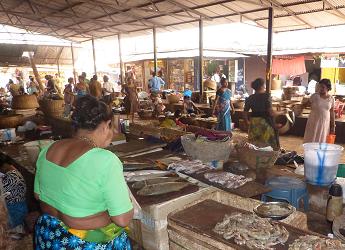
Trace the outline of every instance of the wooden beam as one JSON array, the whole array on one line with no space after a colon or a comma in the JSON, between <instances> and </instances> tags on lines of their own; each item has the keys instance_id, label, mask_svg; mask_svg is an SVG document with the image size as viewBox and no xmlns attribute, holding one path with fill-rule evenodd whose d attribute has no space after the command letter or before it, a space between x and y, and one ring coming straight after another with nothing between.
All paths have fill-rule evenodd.
<instances>
[{"instance_id":1,"label":"wooden beam","mask_svg":"<svg viewBox=\"0 0 345 250\"><path fill-rule=\"evenodd\" d=\"M154 73L157 74L157 46L156 31L156 27L153 27L153 47L154 63Z\"/></svg>"},{"instance_id":2,"label":"wooden beam","mask_svg":"<svg viewBox=\"0 0 345 250\"><path fill-rule=\"evenodd\" d=\"M94 38L92 38L92 44L93 56L94 70L94 74L97 75L96 59L96 54L95 49Z\"/></svg>"},{"instance_id":3,"label":"wooden beam","mask_svg":"<svg viewBox=\"0 0 345 250\"><path fill-rule=\"evenodd\" d=\"M266 72L266 92L269 93L271 92L272 71L272 48L273 40L272 42L273 36L273 31L274 13L273 7L271 7L269 8L268 25L268 33L267 52Z\"/></svg>"},{"instance_id":4,"label":"wooden beam","mask_svg":"<svg viewBox=\"0 0 345 250\"><path fill-rule=\"evenodd\" d=\"M71 54L72 58L73 72L74 82L76 85L77 81L76 83L77 80L75 66L75 59L74 54L73 43L71 43Z\"/></svg>"},{"instance_id":5,"label":"wooden beam","mask_svg":"<svg viewBox=\"0 0 345 250\"><path fill-rule=\"evenodd\" d=\"M345 14L337 9L336 9L334 5L332 4L327 0L323 0L323 2L332 8L332 10L336 12L338 14L335 16L341 17L339 18L345 19Z\"/></svg>"},{"instance_id":6,"label":"wooden beam","mask_svg":"<svg viewBox=\"0 0 345 250\"><path fill-rule=\"evenodd\" d=\"M118 34L118 48L119 52L120 66L120 75L121 79L120 77L121 84L124 84L125 82L125 74L124 65L122 57L121 39L121 34Z\"/></svg>"},{"instance_id":7,"label":"wooden beam","mask_svg":"<svg viewBox=\"0 0 345 250\"><path fill-rule=\"evenodd\" d=\"M204 99L203 98L203 90L204 92L203 85L203 21L201 18L199 21L199 82L200 100Z\"/></svg>"}]
</instances>

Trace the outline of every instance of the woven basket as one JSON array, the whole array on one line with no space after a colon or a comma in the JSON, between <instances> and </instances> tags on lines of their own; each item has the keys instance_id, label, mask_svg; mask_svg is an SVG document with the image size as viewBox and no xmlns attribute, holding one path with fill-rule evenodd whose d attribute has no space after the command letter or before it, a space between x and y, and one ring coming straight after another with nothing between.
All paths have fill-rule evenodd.
<instances>
[{"instance_id":1,"label":"woven basket","mask_svg":"<svg viewBox=\"0 0 345 250\"><path fill-rule=\"evenodd\" d=\"M245 164L249 166L252 169L269 168L273 166L277 159L280 153L279 151L263 151L236 146L235 146L238 156L240 162Z\"/></svg>"},{"instance_id":2,"label":"woven basket","mask_svg":"<svg viewBox=\"0 0 345 250\"><path fill-rule=\"evenodd\" d=\"M237 101L233 101L233 103L234 107L240 109L244 109L245 103L245 101L243 100L235 100Z\"/></svg>"},{"instance_id":3,"label":"woven basket","mask_svg":"<svg viewBox=\"0 0 345 250\"><path fill-rule=\"evenodd\" d=\"M40 107L43 113L46 115L54 117L59 117L63 115L64 109L64 100L63 100L44 99L43 99L39 101Z\"/></svg>"},{"instance_id":4,"label":"woven basket","mask_svg":"<svg viewBox=\"0 0 345 250\"><path fill-rule=\"evenodd\" d=\"M20 125L22 124L23 120L23 115L19 114L14 114L10 115L0 115L0 129L11 128L15 128Z\"/></svg>"},{"instance_id":5,"label":"woven basket","mask_svg":"<svg viewBox=\"0 0 345 250\"><path fill-rule=\"evenodd\" d=\"M35 109L39 107L39 106L36 95L16 95L18 96L14 96L12 102L12 109Z\"/></svg>"},{"instance_id":6,"label":"woven basket","mask_svg":"<svg viewBox=\"0 0 345 250\"><path fill-rule=\"evenodd\" d=\"M204 88L213 89L211 90L216 90L217 88L217 83L215 81L208 79L204 81L203 84Z\"/></svg>"},{"instance_id":7,"label":"woven basket","mask_svg":"<svg viewBox=\"0 0 345 250\"><path fill-rule=\"evenodd\" d=\"M224 161L224 162L228 160L233 147L230 139L224 142L220 141L196 141L194 134L187 134L181 137L181 142L186 153L186 154L194 159L198 159L204 162L210 162L216 160L220 161Z\"/></svg>"},{"instance_id":8,"label":"woven basket","mask_svg":"<svg viewBox=\"0 0 345 250\"><path fill-rule=\"evenodd\" d=\"M181 130L170 128L161 128L161 139L166 142L171 142L177 140L182 136L186 134L187 133L183 130Z\"/></svg>"},{"instance_id":9,"label":"woven basket","mask_svg":"<svg viewBox=\"0 0 345 250\"><path fill-rule=\"evenodd\" d=\"M169 94L171 95L167 95L167 99L169 103L169 104L178 103L180 101L180 97L179 95Z\"/></svg>"},{"instance_id":10,"label":"woven basket","mask_svg":"<svg viewBox=\"0 0 345 250\"><path fill-rule=\"evenodd\" d=\"M153 112L152 110L142 110L138 112L139 117L142 119L148 119L152 118Z\"/></svg>"},{"instance_id":11,"label":"woven basket","mask_svg":"<svg viewBox=\"0 0 345 250\"><path fill-rule=\"evenodd\" d=\"M248 132L249 127L248 126L248 125L244 119L239 119L239 126L240 130L244 132Z\"/></svg>"}]
</instances>

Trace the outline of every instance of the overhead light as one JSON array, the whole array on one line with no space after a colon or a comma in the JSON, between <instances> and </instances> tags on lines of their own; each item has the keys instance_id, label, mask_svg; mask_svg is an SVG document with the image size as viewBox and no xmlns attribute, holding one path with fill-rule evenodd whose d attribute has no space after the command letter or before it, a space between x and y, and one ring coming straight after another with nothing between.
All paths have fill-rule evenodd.
<instances>
[{"instance_id":1,"label":"overhead light","mask_svg":"<svg viewBox=\"0 0 345 250\"><path fill-rule=\"evenodd\" d=\"M22 56L22 57L26 57L29 58L30 57L29 53L33 53L31 54L34 55L34 52L32 51L23 51Z\"/></svg>"}]
</instances>

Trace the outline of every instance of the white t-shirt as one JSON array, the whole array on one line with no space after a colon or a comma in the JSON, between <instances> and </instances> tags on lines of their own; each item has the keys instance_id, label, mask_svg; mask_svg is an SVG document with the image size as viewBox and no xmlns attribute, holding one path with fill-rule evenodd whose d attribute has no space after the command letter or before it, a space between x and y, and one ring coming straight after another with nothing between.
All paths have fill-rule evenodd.
<instances>
[{"instance_id":1,"label":"white t-shirt","mask_svg":"<svg viewBox=\"0 0 345 250\"><path fill-rule=\"evenodd\" d=\"M103 84L103 88L107 90L109 92L105 92L104 95L110 95L111 92L113 92L113 84L109 82L104 82Z\"/></svg>"}]
</instances>

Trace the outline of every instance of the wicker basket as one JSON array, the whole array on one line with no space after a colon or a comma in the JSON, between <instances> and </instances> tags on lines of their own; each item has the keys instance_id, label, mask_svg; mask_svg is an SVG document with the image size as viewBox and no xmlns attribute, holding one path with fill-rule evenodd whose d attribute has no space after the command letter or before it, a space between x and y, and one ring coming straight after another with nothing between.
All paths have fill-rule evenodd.
<instances>
[{"instance_id":1,"label":"wicker basket","mask_svg":"<svg viewBox=\"0 0 345 250\"><path fill-rule=\"evenodd\" d=\"M240 109L244 109L245 103L245 101L243 100L236 100L232 102L234 103L233 104L235 108Z\"/></svg>"},{"instance_id":2,"label":"wicker basket","mask_svg":"<svg viewBox=\"0 0 345 250\"><path fill-rule=\"evenodd\" d=\"M23 120L23 115L19 114L14 114L10 115L0 115L0 129L11 128L15 128L20 125L22 124Z\"/></svg>"},{"instance_id":3,"label":"wicker basket","mask_svg":"<svg viewBox=\"0 0 345 250\"><path fill-rule=\"evenodd\" d=\"M262 168L269 168L273 166L277 159L280 153L279 151L263 151L252 149L247 148L245 147L235 146L238 156L240 162L245 164L247 165L254 170Z\"/></svg>"},{"instance_id":4,"label":"wicker basket","mask_svg":"<svg viewBox=\"0 0 345 250\"><path fill-rule=\"evenodd\" d=\"M152 118L153 112L153 110L140 110L142 111L138 111L138 114L141 119L148 119Z\"/></svg>"},{"instance_id":5,"label":"wicker basket","mask_svg":"<svg viewBox=\"0 0 345 250\"><path fill-rule=\"evenodd\" d=\"M39 107L39 106L36 95L16 95L18 96L14 96L12 102L12 109L35 109Z\"/></svg>"},{"instance_id":6,"label":"wicker basket","mask_svg":"<svg viewBox=\"0 0 345 250\"><path fill-rule=\"evenodd\" d=\"M181 142L186 153L186 154L194 159L200 160L204 162L210 162L216 160L220 161L224 161L224 162L228 160L233 147L230 139L224 142L222 141L196 141L194 134L187 134L181 137Z\"/></svg>"},{"instance_id":7,"label":"wicker basket","mask_svg":"<svg viewBox=\"0 0 345 250\"><path fill-rule=\"evenodd\" d=\"M169 103L169 104L178 103L180 101L180 97L179 95L171 94L169 95L167 95L167 99Z\"/></svg>"},{"instance_id":8,"label":"wicker basket","mask_svg":"<svg viewBox=\"0 0 345 250\"><path fill-rule=\"evenodd\" d=\"M43 99L42 99L39 103L41 109L44 114L50 116L55 117L59 117L63 115L64 109L64 100Z\"/></svg>"},{"instance_id":9,"label":"wicker basket","mask_svg":"<svg viewBox=\"0 0 345 250\"><path fill-rule=\"evenodd\" d=\"M217 83L215 81L208 79L204 81L203 84L204 88L215 90L217 89Z\"/></svg>"}]
</instances>

